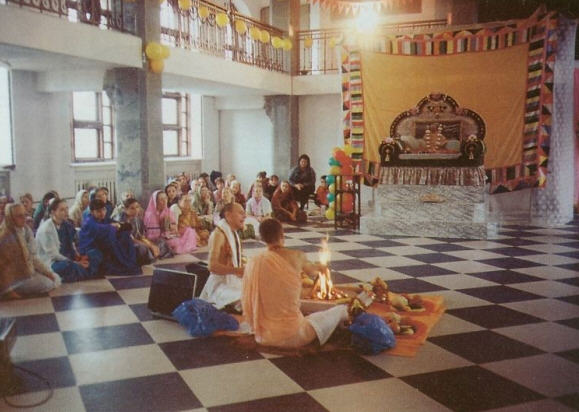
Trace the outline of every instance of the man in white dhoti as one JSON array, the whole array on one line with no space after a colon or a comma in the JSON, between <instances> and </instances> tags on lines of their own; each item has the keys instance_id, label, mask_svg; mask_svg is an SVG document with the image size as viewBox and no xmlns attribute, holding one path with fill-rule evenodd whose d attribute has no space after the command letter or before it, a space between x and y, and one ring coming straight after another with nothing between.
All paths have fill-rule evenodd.
<instances>
[{"instance_id":1,"label":"man in white dhoti","mask_svg":"<svg viewBox=\"0 0 579 412\"><path fill-rule=\"evenodd\" d=\"M237 310L241 309L240 301L244 268L241 260L242 256L241 242L236 232L244 227L245 212L242 206L236 202L223 206L224 217L217 224L209 239L209 251L208 268L211 273L201 293L200 298L214 304L219 310L231 304Z\"/></svg>"}]
</instances>

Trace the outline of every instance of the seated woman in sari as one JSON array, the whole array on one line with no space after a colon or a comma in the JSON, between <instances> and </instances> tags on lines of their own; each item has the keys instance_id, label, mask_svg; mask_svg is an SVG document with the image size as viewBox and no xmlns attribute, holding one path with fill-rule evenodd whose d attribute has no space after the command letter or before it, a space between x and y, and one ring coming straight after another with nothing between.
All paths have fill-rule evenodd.
<instances>
[{"instance_id":1,"label":"seated woman in sari","mask_svg":"<svg viewBox=\"0 0 579 412\"><path fill-rule=\"evenodd\" d=\"M222 213L224 206L231 203L234 203L234 197L232 192L229 187L224 187L222 190L222 196L221 200L216 203L214 210L213 218L214 226L223 218Z\"/></svg>"},{"instance_id":2,"label":"seated woman in sari","mask_svg":"<svg viewBox=\"0 0 579 412\"><path fill-rule=\"evenodd\" d=\"M231 189L234 196L234 201L240 204L245 210L246 203L246 199L244 195L241 191L241 185L239 181L235 180L231 182Z\"/></svg>"},{"instance_id":3,"label":"seated woman in sari","mask_svg":"<svg viewBox=\"0 0 579 412\"><path fill-rule=\"evenodd\" d=\"M42 221L46 216L46 212L48 205L49 201L54 198L58 198L59 197L57 192L53 190L49 191L49 192L45 193L43 197L42 196L42 201L38 204L33 214L34 228L37 229Z\"/></svg>"},{"instance_id":4,"label":"seated woman in sari","mask_svg":"<svg viewBox=\"0 0 579 412\"><path fill-rule=\"evenodd\" d=\"M289 348L301 347L317 339L321 346L325 343L339 324L348 319L348 306L338 305L330 309L312 314L306 317L300 312L300 300L302 284L301 271L313 276L327 268L323 265L309 262L302 251L284 248L284 235L281 223L275 219L266 219L260 226L260 236L267 244L267 250L250 259L243 276L242 303L244 317L254 333L256 342L264 345Z\"/></svg>"},{"instance_id":5,"label":"seated woman in sari","mask_svg":"<svg viewBox=\"0 0 579 412\"><path fill-rule=\"evenodd\" d=\"M63 282L73 282L87 279L96 276L98 269L103 257L101 252L95 249L89 251L87 256L81 256L77 251L74 242L76 235L76 231L71 221L68 220L68 209L66 200L62 199L53 199L50 204L48 209L49 213L49 219L43 221L38 230L36 236L39 257L45 265L61 276Z\"/></svg>"},{"instance_id":6,"label":"seated woman in sari","mask_svg":"<svg viewBox=\"0 0 579 412\"><path fill-rule=\"evenodd\" d=\"M267 218L271 217L272 209L270 201L263 196L263 189L261 185L256 184L253 189L253 195L248 201L246 207L246 214L245 225L253 225L255 234L259 233L260 223Z\"/></svg>"},{"instance_id":7,"label":"seated woman in sari","mask_svg":"<svg viewBox=\"0 0 579 412\"><path fill-rule=\"evenodd\" d=\"M271 203L272 203L273 213L275 218L283 222L305 222L307 219L306 214L299 207L297 203L294 199L293 193L290 185L288 181L283 181L276 190L273 195Z\"/></svg>"},{"instance_id":8,"label":"seated woman in sari","mask_svg":"<svg viewBox=\"0 0 579 412\"><path fill-rule=\"evenodd\" d=\"M143 220L140 216L141 207L138 201L133 198L128 198L124 204L124 212L120 215L120 223L127 223L131 225L131 236L137 250L137 261L139 265L149 264L158 259L172 257L173 255L169 246L164 239L160 238L155 242L147 239L145 225Z\"/></svg>"},{"instance_id":9,"label":"seated woman in sari","mask_svg":"<svg viewBox=\"0 0 579 412\"><path fill-rule=\"evenodd\" d=\"M33 231L34 229L34 224L33 215L34 211L33 202L33 198L31 194L29 193L25 193L24 195L20 196L19 200L22 205L25 209L26 213L26 223Z\"/></svg>"},{"instance_id":10,"label":"seated woman in sari","mask_svg":"<svg viewBox=\"0 0 579 412\"><path fill-rule=\"evenodd\" d=\"M60 277L43 264L36 254L36 244L32 231L26 224L26 213L24 207L19 204L8 204L5 209L5 218L0 228L0 277L0 298L17 298L32 295L46 293L58 286L61 281Z\"/></svg>"},{"instance_id":11,"label":"seated woman in sari","mask_svg":"<svg viewBox=\"0 0 579 412\"><path fill-rule=\"evenodd\" d=\"M167 196L165 192L158 190L153 193L149 201L145 214L144 221L146 228L147 238L155 243L161 239L166 239L167 244L170 246L172 252L178 254L190 253L196 249L197 243L195 232L191 230L179 232L173 216L167 206Z\"/></svg>"},{"instance_id":12,"label":"seated woman in sari","mask_svg":"<svg viewBox=\"0 0 579 412\"><path fill-rule=\"evenodd\" d=\"M2 224L5 218L5 210L6 206L8 203L8 197L5 195L0 194L0 225Z\"/></svg>"},{"instance_id":13,"label":"seated woman in sari","mask_svg":"<svg viewBox=\"0 0 579 412\"><path fill-rule=\"evenodd\" d=\"M193 204L193 208L199 218L199 222L202 228L211 231L213 228L213 219L214 205L212 200L211 191L206 187L201 187L199 192L200 194L199 196Z\"/></svg>"},{"instance_id":14,"label":"seated woman in sari","mask_svg":"<svg viewBox=\"0 0 579 412\"><path fill-rule=\"evenodd\" d=\"M191 204L192 196L189 194L182 196L178 204L171 207L171 211L175 220L178 222L178 232L184 234L187 232L194 232L197 246L206 246L209 235L209 231L203 228L199 218L196 213L192 208Z\"/></svg>"},{"instance_id":15,"label":"seated woman in sari","mask_svg":"<svg viewBox=\"0 0 579 412\"><path fill-rule=\"evenodd\" d=\"M167 185L166 185L164 190L167 196L168 200L167 199L167 204L169 208L173 205L178 203L179 199L179 185L176 181L172 181L172 182Z\"/></svg>"},{"instance_id":16,"label":"seated woman in sari","mask_svg":"<svg viewBox=\"0 0 579 412\"><path fill-rule=\"evenodd\" d=\"M69 217L74 224L75 228L79 228L82 226L83 216L83 212L87 209L89 202L89 195L88 190L82 189L77 192L75 197L75 201L69 212Z\"/></svg>"},{"instance_id":17,"label":"seated woman in sari","mask_svg":"<svg viewBox=\"0 0 579 412\"><path fill-rule=\"evenodd\" d=\"M130 228L123 226L117 222L108 223L106 219L106 205L101 199L95 199L90 202L89 206L91 213L84 221L81 229L79 233L79 242L78 249L80 254L90 256L96 249L101 252L103 256L103 260L100 266L99 273L105 275L134 275L141 274L141 270L137 263L136 254L136 249L130 235Z\"/></svg>"}]
</instances>

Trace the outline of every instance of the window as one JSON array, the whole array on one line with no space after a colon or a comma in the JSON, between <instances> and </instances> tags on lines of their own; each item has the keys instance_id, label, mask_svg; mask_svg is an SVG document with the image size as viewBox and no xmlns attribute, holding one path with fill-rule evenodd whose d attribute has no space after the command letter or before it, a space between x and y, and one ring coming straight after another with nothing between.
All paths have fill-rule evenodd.
<instances>
[{"instance_id":1,"label":"window","mask_svg":"<svg viewBox=\"0 0 579 412\"><path fill-rule=\"evenodd\" d=\"M14 165L13 154L12 130L11 113L10 88L10 73L8 68L0 65L0 166Z\"/></svg>"},{"instance_id":2,"label":"window","mask_svg":"<svg viewBox=\"0 0 579 412\"><path fill-rule=\"evenodd\" d=\"M114 140L112 118L113 117L111 103L106 93L98 92L73 92L73 160L77 162L90 161L101 161L114 159Z\"/></svg>"},{"instance_id":3,"label":"window","mask_svg":"<svg viewBox=\"0 0 579 412\"><path fill-rule=\"evenodd\" d=\"M190 99L188 94L183 94L176 92L164 92L162 102L163 143L163 152L166 157L187 157L191 155L190 144L190 122L189 118L190 108Z\"/></svg>"}]
</instances>

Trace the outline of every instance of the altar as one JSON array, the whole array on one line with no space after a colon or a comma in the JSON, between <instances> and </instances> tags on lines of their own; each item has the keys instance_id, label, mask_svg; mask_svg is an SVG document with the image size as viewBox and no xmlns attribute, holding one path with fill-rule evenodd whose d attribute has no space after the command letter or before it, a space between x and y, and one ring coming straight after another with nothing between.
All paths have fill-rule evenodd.
<instances>
[{"instance_id":1,"label":"altar","mask_svg":"<svg viewBox=\"0 0 579 412\"><path fill-rule=\"evenodd\" d=\"M415 107L401 113L392 123L389 136L384 138L379 148L381 159L378 183L374 190L374 210L360 218L360 232L370 234L479 239L494 237L498 229L496 224L487 221L487 201L486 176L483 164L485 151L484 140L486 130L484 120L474 111L462 107L450 96L439 93L432 93L419 101Z\"/></svg>"}]
</instances>

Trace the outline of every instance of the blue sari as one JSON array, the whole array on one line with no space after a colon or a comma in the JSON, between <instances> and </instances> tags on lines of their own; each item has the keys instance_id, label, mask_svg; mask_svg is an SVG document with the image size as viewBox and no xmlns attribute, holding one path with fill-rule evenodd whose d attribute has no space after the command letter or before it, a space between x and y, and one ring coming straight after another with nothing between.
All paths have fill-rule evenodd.
<instances>
[{"instance_id":1,"label":"blue sari","mask_svg":"<svg viewBox=\"0 0 579 412\"><path fill-rule=\"evenodd\" d=\"M130 235L132 234L127 231L117 232L117 229L110 224L97 221L91 214L84 220L83 225L79 233L79 252L83 255L90 255L92 250L97 249L102 253L103 257L99 272L104 275L115 275L124 276L142 274L141 270L137 263L136 250Z\"/></svg>"}]
</instances>

